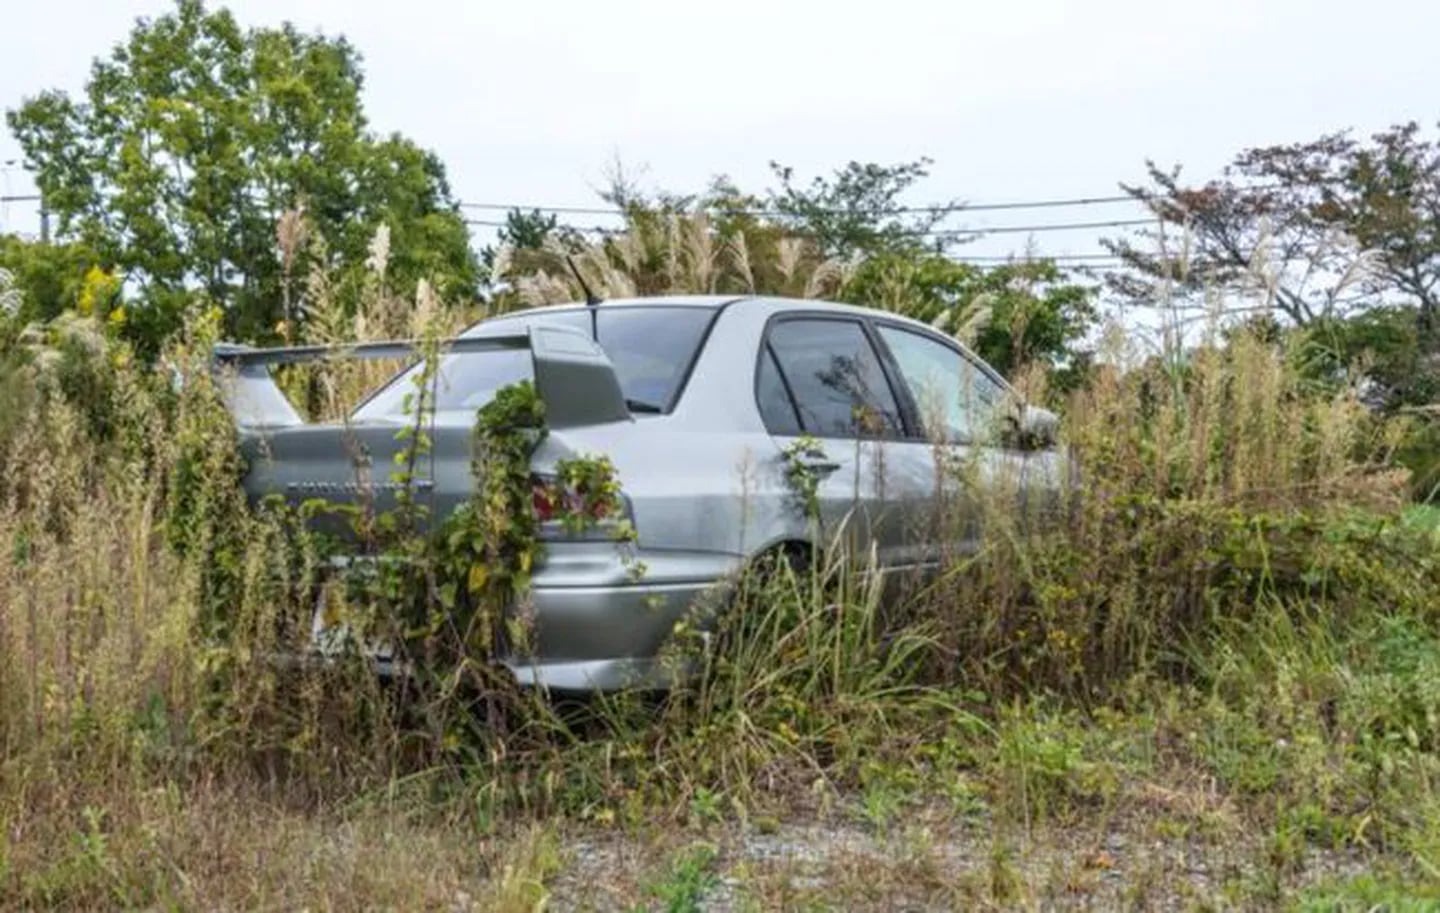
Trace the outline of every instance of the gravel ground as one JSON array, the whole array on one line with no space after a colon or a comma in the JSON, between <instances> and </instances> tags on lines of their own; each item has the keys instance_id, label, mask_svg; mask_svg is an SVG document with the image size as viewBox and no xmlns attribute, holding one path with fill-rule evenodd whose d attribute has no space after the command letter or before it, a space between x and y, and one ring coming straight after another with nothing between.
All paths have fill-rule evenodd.
<instances>
[{"instance_id":1,"label":"gravel ground","mask_svg":"<svg viewBox=\"0 0 1440 913\"><path fill-rule=\"evenodd\" d=\"M1364 874L1381 860L1372 852L1313 848L1278 855L1268 842L1239 830L1224 834L1166 833L1165 820L1133 816L1103 824L1048 825L1028 833L1003 834L983 821L952 825L918 814L882 830L856 823L789 822L765 828L731 826L691 832L659 833L651 838L599 835L572 838L564 845L562 870L551 883L551 910L692 909L670 903L681 895L705 911L802 909L944 910L961 908L1112 909L1158 910L1268 908L1282 904L1305 887ZM711 860L688 880L679 861L697 855Z\"/></svg>"}]
</instances>

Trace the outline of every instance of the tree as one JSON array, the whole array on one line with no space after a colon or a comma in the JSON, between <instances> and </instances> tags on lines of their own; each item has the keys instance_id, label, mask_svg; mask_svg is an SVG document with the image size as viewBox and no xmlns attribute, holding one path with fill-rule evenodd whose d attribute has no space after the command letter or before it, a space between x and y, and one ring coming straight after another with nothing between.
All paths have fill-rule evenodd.
<instances>
[{"instance_id":1,"label":"tree","mask_svg":"<svg viewBox=\"0 0 1440 913\"><path fill-rule=\"evenodd\" d=\"M768 193L767 203L775 211L781 226L814 239L825 256L846 259L857 256L917 249L942 250L950 242L932 234L939 223L962 205L957 202L918 209L907 208L900 200L906 191L927 175L931 159L924 159L891 165L851 161L829 178L818 176L802 187L797 181L793 168L771 161L770 166L781 187Z\"/></svg>"},{"instance_id":2,"label":"tree","mask_svg":"<svg viewBox=\"0 0 1440 913\"><path fill-rule=\"evenodd\" d=\"M1250 150L1239 157L1236 166L1260 179L1290 189L1300 224L1352 237L1361 249L1377 254L1363 284L1374 293L1398 297L1415 307L1417 331L1422 348L1434 352L1440 342L1440 144L1421 138L1419 125L1412 122L1375 134L1367 146L1342 133L1307 143Z\"/></svg>"},{"instance_id":3,"label":"tree","mask_svg":"<svg viewBox=\"0 0 1440 913\"><path fill-rule=\"evenodd\" d=\"M481 250L479 260L486 284L487 295L493 300L496 293L504 294L505 275L509 259L517 251L538 251L544 249L549 239L558 233L558 216L533 209L527 212L517 208L506 211L504 223L498 228L494 243L487 245Z\"/></svg>"},{"instance_id":4,"label":"tree","mask_svg":"<svg viewBox=\"0 0 1440 913\"><path fill-rule=\"evenodd\" d=\"M547 215L533 209L527 213L517 208L507 212L505 224L497 231L497 244L510 246L523 249L540 249L551 235L558 231L558 217L553 214Z\"/></svg>"},{"instance_id":5,"label":"tree","mask_svg":"<svg viewBox=\"0 0 1440 913\"><path fill-rule=\"evenodd\" d=\"M1149 185L1124 186L1128 193L1149 205L1161 222L1161 229L1140 231L1138 239L1109 239L1105 245L1131 267L1111 284L1122 296L1149 303L1163 296L1162 286L1181 296L1237 286L1259 287L1265 295L1261 306L1272 305L1296 325L1340 318L1381 301L1412 308L1422 350L1440 353L1440 144L1422 137L1419 125L1409 122L1374 135L1367 144L1342 132L1309 142L1249 149L1239 154L1220 179L1195 188L1181 184L1178 169L1168 172L1149 164Z\"/></svg>"},{"instance_id":6,"label":"tree","mask_svg":"<svg viewBox=\"0 0 1440 913\"><path fill-rule=\"evenodd\" d=\"M94 64L82 99L56 91L42 93L6 115L62 237L83 242L119 271L135 300L136 323L152 335L167 331L191 299L200 294L224 307L229 332L243 337L268 337L284 315L282 285L312 266L356 278L379 225L389 226L389 279L403 285L428 277L446 294L471 295L477 287L478 267L439 159L398 135L378 137L369 130L360 101L360 55L344 40L304 34L287 24L278 29L241 29L227 10L208 11L200 0L180 0L173 13L138 22L127 41ZM283 268L275 234L283 213L302 213L311 243Z\"/></svg>"},{"instance_id":7,"label":"tree","mask_svg":"<svg viewBox=\"0 0 1440 913\"><path fill-rule=\"evenodd\" d=\"M12 295L5 310L22 323L52 319L63 311L77 309L86 287L86 276L91 270L100 268L100 258L92 249L80 242L54 243L27 240L13 234L0 237L0 267L10 275Z\"/></svg>"}]
</instances>

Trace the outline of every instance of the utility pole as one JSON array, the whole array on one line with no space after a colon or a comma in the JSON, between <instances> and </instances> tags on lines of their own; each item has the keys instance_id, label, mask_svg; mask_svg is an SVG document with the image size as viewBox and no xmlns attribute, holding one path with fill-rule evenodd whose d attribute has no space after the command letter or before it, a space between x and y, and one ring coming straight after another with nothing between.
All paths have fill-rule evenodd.
<instances>
[{"instance_id":1,"label":"utility pole","mask_svg":"<svg viewBox=\"0 0 1440 913\"><path fill-rule=\"evenodd\" d=\"M43 244L48 244L50 240L50 214L42 199L39 210L40 232L40 239Z\"/></svg>"}]
</instances>

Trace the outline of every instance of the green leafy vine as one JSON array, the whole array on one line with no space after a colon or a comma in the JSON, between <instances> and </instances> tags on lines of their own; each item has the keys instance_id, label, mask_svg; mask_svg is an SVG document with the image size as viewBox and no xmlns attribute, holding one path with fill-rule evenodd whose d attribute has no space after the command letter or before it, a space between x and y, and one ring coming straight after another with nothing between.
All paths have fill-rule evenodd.
<instances>
[{"instance_id":1,"label":"green leafy vine","mask_svg":"<svg viewBox=\"0 0 1440 913\"><path fill-rule=\"evenodd\" d=\"M786 482L798 507L809 521L818 524L820 519L819 488L822 478L809 461L824 460L826 456L822 443L812 435L800 435L780 451L785 465L784 474Z\"/></svg>"},{"instance_id":2,"label":"green leafy vine","mask_svg":"<svg viewBox=\"0 0 1440 913\"><path fill-rule=\"evenodd\" d=\"M581 455L556 461L553 477L538 477L532 470L532 457L547 435L544 403L531 382L524 381L499 389L493 399L476 412L470 473L476 484L470 498L427 535L422 535L425 508L413 495L417 458L431 450L423 416L428 403L425 391L433 372L420 372L410 408L417 416L397 436L404 441L391 477L399 492L395 509L373 520L369 527L377 536L376 559L352 569L349 596L375 605L379 636L404 642L407 654L423 659L433 673L467 663L485 663L507 652L524 653L531 644L525 608L534 573L544 554L541 514L570 536L580 536L603 524L622 550L621 558L632 580L643 574L644 566L633 557L634 529L626 515L625 501L613 462L606 456Z\"/></svg>"}]
</instances>

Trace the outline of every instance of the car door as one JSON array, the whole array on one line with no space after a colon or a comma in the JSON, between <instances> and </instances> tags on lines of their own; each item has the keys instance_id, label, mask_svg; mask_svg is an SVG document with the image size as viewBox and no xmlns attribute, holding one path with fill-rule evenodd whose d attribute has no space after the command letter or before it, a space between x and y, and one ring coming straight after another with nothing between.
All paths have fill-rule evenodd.
<instances>
[{"instance_id":1,"label":"car door","mask_svg":"<svg viewBox=\"0 0 1440 913\"><path fill-rule=\"evenodd\" d=\"M838 535L863 552L874 543L880 562L887 566L903 561L904 539L896 505L888 497L887 447L908 431L899 402L867 327L861 319L823 314L799 313L772 318L757 358L757 399L766 427L782 449L793 447L803 434L818 440L820 453L793 457L816 478L821 534L828 542Z\"/></svg>"},{"instance_id":2,"label":"car door","mask_svg":"<svg viewBox=\"0 0 1440 913\"><path fill-rule=\"evenodd\" d=\"M1004 446L1001 433L1002 414L1009 393L997 376L947 338L899 323L876 320L875 331L884 353L904 386L903 394L918 416L923 433L894 445L895 480L891 496L903 502L917 540L907 544L908 551L927 563L975 551L980 540L981 499L995 497L1004 487L1023 486L1026 454Z\"/></svg>"}]
</instances>

